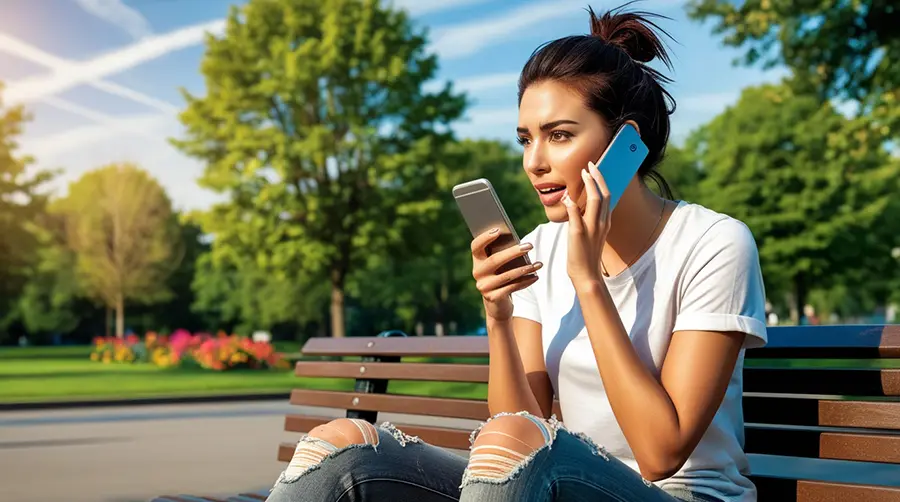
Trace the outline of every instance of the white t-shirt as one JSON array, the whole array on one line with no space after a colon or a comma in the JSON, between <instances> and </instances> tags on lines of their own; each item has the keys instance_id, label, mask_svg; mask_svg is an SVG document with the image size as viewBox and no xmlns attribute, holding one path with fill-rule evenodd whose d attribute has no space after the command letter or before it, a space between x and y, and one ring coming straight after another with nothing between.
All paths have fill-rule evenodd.
<instances>
[{"instance_id":1,"label":"white t-shirt","mask_svg":"<svg viewBox=\"0 0 900 502\"><path fill-rule=\"evenodd\" d=\"M695 204L680 201L654 245L629 268L605 281L638 356L658 379L673 332L682 330L737 331L747 333L744 348L761 346L766 343L765 294L756 245L751 232L742 222ZM562 419L569 430L583 432L637 472L638 466L617 422L605 392L577 298L566 268L568 222L541 224L522 240L534 244L530 259L544 264L534 285L513 295L514 315L541 323L546 366L561 407ZM671 478L657 482L658 486L679 486L732 501L756 501L756 489L748 479L749 465L743 450L742 374L744 349L742 350L722 403L702 439L681 470Z\"/></svg>"}]
</instances>

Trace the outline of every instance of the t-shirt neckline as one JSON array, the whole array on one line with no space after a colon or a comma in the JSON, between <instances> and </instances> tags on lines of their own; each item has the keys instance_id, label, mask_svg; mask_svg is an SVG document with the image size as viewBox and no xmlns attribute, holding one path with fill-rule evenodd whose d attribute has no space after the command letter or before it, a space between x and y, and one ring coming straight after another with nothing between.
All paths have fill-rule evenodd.
<instances>
[{"instance_id":1,"label":"t-shirt neckline","mask_svg":"<svg viewBox=\"0 0 900 502\"><path fill-rule=\"evenodd\" d=\"M688 203L679 199L672 213L657 237L654 241L638 259L631 265L615 276L611 277L603 276L607 287L616 288L624 286L631 283L636 276L640 275L643 271L651 262L655 260L655 249L668 238L674 223L676 223L682 212L682 208Z\"/></svg>"}]
</instances>

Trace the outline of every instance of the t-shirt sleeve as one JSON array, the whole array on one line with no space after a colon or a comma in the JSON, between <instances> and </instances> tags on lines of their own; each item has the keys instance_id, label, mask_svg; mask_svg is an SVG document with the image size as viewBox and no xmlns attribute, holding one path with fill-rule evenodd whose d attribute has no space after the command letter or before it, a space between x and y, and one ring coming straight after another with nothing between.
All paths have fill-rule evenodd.
<instances>
[{"instance_id":1,"label":"t-shirt sleeve","mask_svg":"<svg viewBox=\"0 0 900 502\"><path fill-rule=\"evenodd\" d=\"M746 334L744 348L762 347L767 341L765 314L765 293L757 246L752 234L747 226L738 220L728 218L715 223L698 242L686 264L680 288L680 301L674 331L702 331L741 332Z\"/></svg>"},{"instance_id":2,"label":"t-shirt sleeve","mask_svg":"<svg viewBox=\"0 0 900 502\"><path fill-rule=\"evenodd\" d=\"M539 281L528 287L512 293L511 297L513 304L513 317L525 318L541 324L541 317L535 288ZM530 259L534 264L537 260L536 230L521 239L522 243L527 242L533 243L534 247L528 254ZM545 263L545 267L538 271L539 277L547 268Z\"/></svg>"}]
</instances>

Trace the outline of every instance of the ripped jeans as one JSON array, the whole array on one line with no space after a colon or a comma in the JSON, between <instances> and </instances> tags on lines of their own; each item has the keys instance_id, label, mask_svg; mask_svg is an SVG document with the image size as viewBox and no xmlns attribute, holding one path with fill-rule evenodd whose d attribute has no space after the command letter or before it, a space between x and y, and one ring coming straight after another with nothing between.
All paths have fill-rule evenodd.
<instances>
[{"instance_id":1,"label":"ripped jeans","mask_svg":"<svg viewBox=\"0 0 900 502\"><path fill-rule=\"evenodd\" d=\"M278 479L266 501L273 502L440 502L452 501L475 502L601 502L718 502L719 498L687 491L667 493L581 435L567 430L553 418L545 420L526 413L497 415L473 432L469 459L423 442L386 423L378 427L361 420L339 418L331 429L312 432L299 442L291 463Z\"/></svg>"}]
</instances>

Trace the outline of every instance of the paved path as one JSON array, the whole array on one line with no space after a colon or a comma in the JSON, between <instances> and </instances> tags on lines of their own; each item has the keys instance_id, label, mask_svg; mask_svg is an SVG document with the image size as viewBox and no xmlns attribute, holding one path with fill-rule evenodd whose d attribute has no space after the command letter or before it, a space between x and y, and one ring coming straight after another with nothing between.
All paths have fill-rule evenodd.
<instances>
[{"instance_id":1,"label":"paved path","mask_svg":"<svg viewBox=\"0 0 900 502\"><path fill-rule=\"evenodd\" d=\"M284 466L275 459L279 442L298 440L299 435L284 432L284 415L303 412L302 408L279 401L221 404L146 406L0 413L0 501L19 502L143 502L156 495L185 493L225 496L242 492L269 489ZM463 427L474 426L474 422L387 416L383 419L405 423L438 423ZM339 416L338 410L307 409L312 415Z\"/></svg>"},{"instance_id":2,"label":"paved path","mask_svg":"<svg viewBox=\"0 0 900 502\"><path fill-rule=\"evenodd\" d=\"M281 402L123 407L51 411L0 413L0 500L14 502L120 502L143 501L164 493L185 493L223 495L269 488L283 467L275 458L278 443L298 437L283 431L284 417L293 407Z\"/></svg>"}]
</instances>

